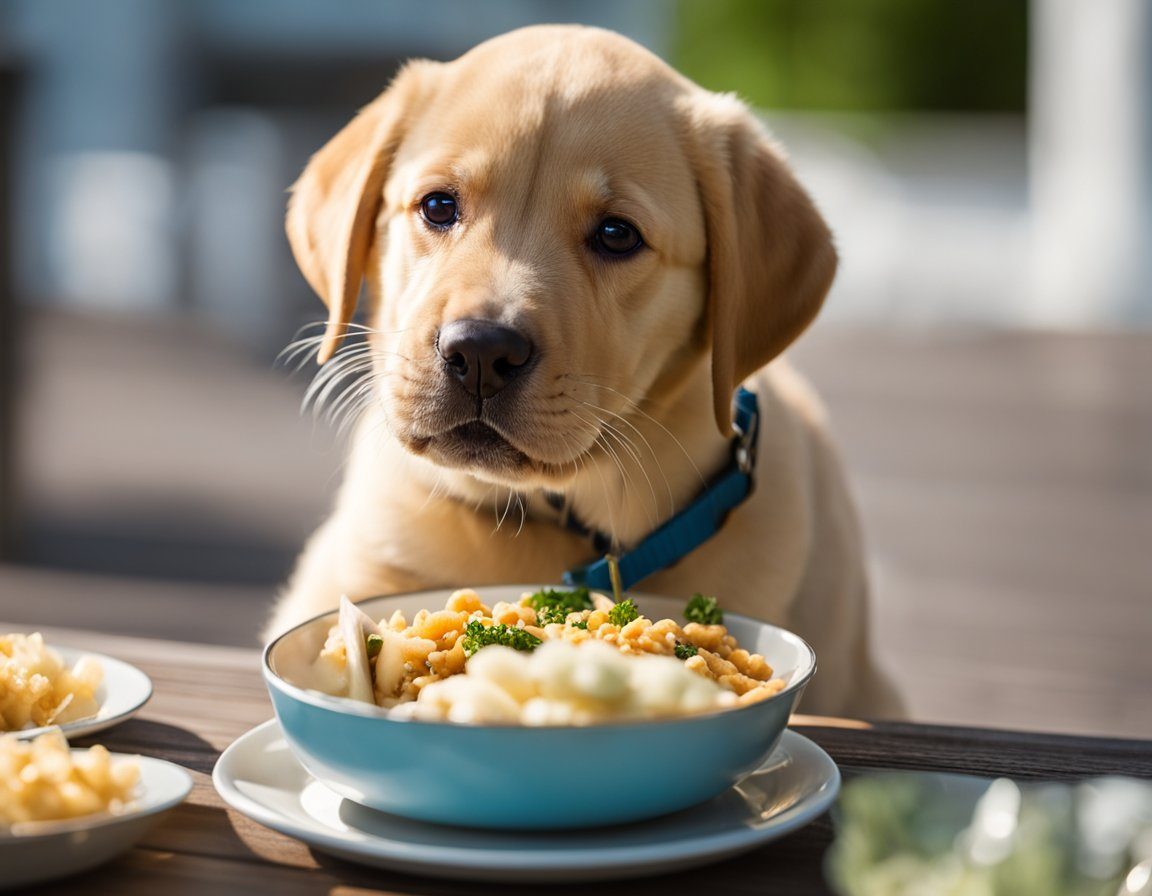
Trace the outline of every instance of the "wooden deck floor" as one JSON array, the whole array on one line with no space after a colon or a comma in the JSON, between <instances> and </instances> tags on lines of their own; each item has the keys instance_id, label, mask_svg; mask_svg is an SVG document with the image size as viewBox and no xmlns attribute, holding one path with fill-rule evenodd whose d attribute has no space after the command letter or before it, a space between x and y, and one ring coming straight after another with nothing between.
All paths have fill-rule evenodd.
<instances>
[{"instance_id":1,"label":"wooden deck floor","mask_svg":"<svg viewBox=\"0 0 1152 896\"><path fill-rule=\"evenodd\" d=\"M818 325L793 352L830 407L864 520L874 561L875 631L885 661L906 690L914 716L925 720L1148 737L1152 730L1152 334L1055 334L937 331L875 331ZM304 380L245 358L225 342L192 326L43 314L29 319L22 357L19 493L25 538L20 560L0 566L0 618L231 644L249 644L296 549L326 510L340 461L330 433L297 413Z\"/></svg>"}]
</instances>

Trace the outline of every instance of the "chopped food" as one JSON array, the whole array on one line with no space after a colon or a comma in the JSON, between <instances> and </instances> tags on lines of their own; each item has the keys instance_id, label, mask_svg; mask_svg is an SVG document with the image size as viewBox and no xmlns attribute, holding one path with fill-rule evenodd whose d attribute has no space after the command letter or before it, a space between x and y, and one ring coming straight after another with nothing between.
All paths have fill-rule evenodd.
<instances>
[{"instance_id":1,"label":"chopped food","mask_svg":"<svg viewBox=\"0 0 1152 896\"><path fill-rule=\"evenodd\" d=\"M57 728L28 741L20 741L12 734L0 736L0 823L9 827L25 822L61 820L103 812L119 814L129 808L139 779L139 767L133 759L113 758L105 747L98 745L82 750L71 750L63 734Z\"/></svg>"},{"instance_id":2,"label":"chopped food","mask_svg":"<svg viewBox=\"0 0 1152 896\"><path fill-rule=\"evenodd\" d=\"M689 601L684 612L684 618L690 622L694 622L704 625L718 625L723 623L723 612L719 607L716 597L710 597L697 593Z\"/></svg>"},{"instance_id":3,"label":"chopped food","mask_svg":"<svg viewBox=\"0 0 1152 896\"><path fill-rule=\"evenodd\" d=\"M499 646L482 650L469 663L467 673L427 684L416 701L397 706L392 715L431 721L447 721L476 724L585 725L610 719L627 720L672 716L719 709L737 704L736 694L691 671L673 657L651 654L627 656L603 641L594 640L579 645L563 640L550 640L531 654Z\"/></svg>"},{"instance_id":4,"label":"chopped food","mask_svg":"<svg viewBox=\"0 0 1152 896\"><path fill-rule=\"evenodd\" d=\"M472 620L465 626L463 649L466 656L470 657L483 647L494 645L500 645L521 651L532 651L542 643L542 639L522 628L511 627L503 623L497 623L487 626L480 620Z\"/></svg>"},{"instance_id":5,"label":"chopped food","mask_svg":"<svg viewBox=\"0 0 1152 896\"><path fill-rule=\"evenodd\" d=\"M571 614L591 610L594 605L589 589L584 586L569 591L546 589L528 596L528 603L536 612L538 626L555 622L564 623Z\"/></svg>"},{"instance_id":6,"label":"chopped food","mask_svg":"<svg viewBox=\"0 0 1152 896\"><path fill-rule=\"evenodd\" d=\"M626 625L639 617L639 612L632 600L628 598L614 605L608 612L608 618L610 623L622 627Z\"/></svg>"},{"instance_id":7,"label":"chopped food","mask_svg":"<svg viewBox=\"0 0 1152 896\"><path fill-rule=\"evenodd\" d=\"M95 694L103 679L103 669L95 657L82 657L70 668L58 653L46 645L41 633L0 635L0 731L12 731L66 723L95 716L101 708Z\"/></svg>"},{"instance_id":8,"label":"chopped food","mask_svg":"<svg viewBox=\"0 0 1152 896\"><path fill-rule=\"evenodd\" d=\"M682 627L672 619L649 620L629 598L617 603L581 588L568 592L549 589L523 595L518 602L499 601L489 608L471 588L454 591L441 610L420 609L410 623L401 611L377 623L346 599L316 662L323 691L394 709L397 716L455 721L562 724L675 714L754 702L779 692L785 685L764 657L741 648L721 623L692 621ZM701 619L716 619L715 598L704 609Z\"/></svg>"}]
</instances>

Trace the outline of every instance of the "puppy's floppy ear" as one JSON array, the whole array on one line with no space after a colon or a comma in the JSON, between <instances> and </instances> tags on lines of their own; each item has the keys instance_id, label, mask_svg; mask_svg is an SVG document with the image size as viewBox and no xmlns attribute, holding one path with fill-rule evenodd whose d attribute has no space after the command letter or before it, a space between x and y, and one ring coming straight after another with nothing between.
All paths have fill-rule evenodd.
<instances>
[{"instance_id":1,"label":"puppy's floppy ear","mask_svg":"<svg viewBox=\"0 0 1152 896\"><path fill-rule=\"evenodd\" d=\"M367 106L311 158L293 188L286 219L286 229L292 251L304 277L330 309L325 336L317 356L320 364L329 359L337 348L354 313L381 203L383 187L393 156L407 126L407 122L435 63L420 62L407 64L388 89Z\"/></svg>"},{"instance_id":2,"label":"puppy's floppy ear","mask_svg":"<svg viewBox=\"0 0 1152 896\"><path fill-rule=\"evenodd\" d=\"M818 312L835 274L836 254L828 227L768 136L744 105L730 96L700 92L691 102L690 115L695 171L704 208L708 245L709 311L715 420L722 434L731 434L731 397L741 381L775 357L803 331Z\"/></svg>"}]
</instances>

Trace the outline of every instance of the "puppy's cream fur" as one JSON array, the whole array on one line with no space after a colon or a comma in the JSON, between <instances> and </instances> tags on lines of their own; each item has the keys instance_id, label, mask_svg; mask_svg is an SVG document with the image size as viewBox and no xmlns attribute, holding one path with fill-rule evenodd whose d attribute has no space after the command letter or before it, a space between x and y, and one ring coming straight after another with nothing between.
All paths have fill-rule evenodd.
<instances>
[{"instance_id":1,"label":"puppy's cream fur","mask_svg":"<svg viewBox=\"0 0 1152 896\"><path fill-rule=\"evenodd\" d=\"M557 582L563 570L597 558L588 541L567 531L545 493L561 494L574 517L629 547L690 500L727 460L733 390L744 380L758 392L762 417L755 492L714 538L672 567L643 581L636 590L687 597L696 591L717 595L723 607L793 628L815 647L820 668L803 702L812 713L892 715L899 704L873 665L868 638L867 589L858 524L815 396L778 355L811 323L831 283L836 263L829 229L747 109L733 98L706 92L622 36L591 28L547 26L524 29L489 41L452 63L416 62L312 158L294 189L286 224L297 263L330 310L319 361L338 353L366 280L372 393L359 419L336 509L309 542L268 626L269 635L336 605L338 599L441 586ZM516 329L533 343L533 362L503 390L479 402L450 374L436 344L443 326L460 319L494 321ZM592 236L605 218L624 219L639 228L645 246L622 259L596 252ZM421 213L421 198L439 191L456 196L461 217L445 230L430 226ZM478 419L499 437L468 440Z\"/></svg>"}]
</instances>

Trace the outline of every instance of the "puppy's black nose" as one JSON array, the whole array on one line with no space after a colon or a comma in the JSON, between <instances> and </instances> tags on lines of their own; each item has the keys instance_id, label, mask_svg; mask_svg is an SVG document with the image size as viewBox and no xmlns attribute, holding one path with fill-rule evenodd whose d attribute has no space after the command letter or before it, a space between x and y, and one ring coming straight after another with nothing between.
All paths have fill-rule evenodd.
<instances>
[{"instance_id":1,"label":"puppy's black nose","mask_svg":"<svg viewBox=\"0 0 1152 896\"><path fill-rule=\"evenodd\" d=\"M469 393L480 398L489 398L501 390L517 375L525 370L532 356L533 346L531 341L515 329L487 320L463 319L450 322L441 328L437 341L437 350L445 362L447 372L459 380Z\"/></svg>"}]
</instances>

